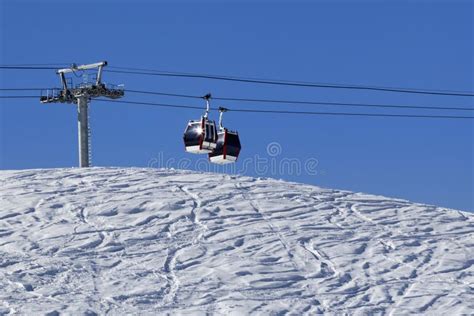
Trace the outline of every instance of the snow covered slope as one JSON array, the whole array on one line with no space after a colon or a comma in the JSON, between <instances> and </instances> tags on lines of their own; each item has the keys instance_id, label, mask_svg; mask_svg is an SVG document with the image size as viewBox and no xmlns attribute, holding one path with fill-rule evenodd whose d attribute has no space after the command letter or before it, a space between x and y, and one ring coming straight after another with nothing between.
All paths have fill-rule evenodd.
<instances>
[{"instance_id":1,"label":"snow covered slope","mask_svg":"<svg viewBox=\"0 0 474 316\"><path fill-rule=\"evenodd\" d=\"M331 314L389 314L424 313L442 315L468 314L474 312L474 218L472 214L370 195L333 190L274 180L169 170L143 169L93 168L84 170L74 169L0 171L0 314L16 313L33 314L54 312L74 314L152 314L158 313L277 314L314 314L320 312Z\"/></svg>"}]
</instances>

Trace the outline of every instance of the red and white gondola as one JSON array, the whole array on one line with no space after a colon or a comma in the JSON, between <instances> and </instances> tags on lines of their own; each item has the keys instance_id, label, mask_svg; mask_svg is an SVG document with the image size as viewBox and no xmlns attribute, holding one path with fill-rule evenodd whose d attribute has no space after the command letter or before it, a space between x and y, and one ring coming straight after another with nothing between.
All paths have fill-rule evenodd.
<instances>
[{"instance_id":1,"label":"red and white gondola","mask_svg":"<svg viewBox=\"0 0 474 316\"><path fill-rule=\"evenodd\" d=\"M184 133L183 138L185 146L185 150L190 153L199 154L211 153L217 147L218 133L215 121L209 120L208 115L210 108L210 101L211 95L209 94L204 97L206 101L206 110L204 115L198 120L190 120L187 125Z\"/></svg>"},{"instance_id":2,"label":"red and white gondola","mask_svg":"<svg viewBox=\"0 0 474 316\"><path fill-rule=\"evenodd\" d=\"M218 164L224 164L236 162L241 150L241 146L239 136L236 131L232 131L228 129L223 127L222 123L222 119L223 113L227 111L227 109L220 107L219 110L220 114L219 121L219 128L218 137L215 149L211 152L208 155L210 162Z\"/></svg>"}]
</instances>

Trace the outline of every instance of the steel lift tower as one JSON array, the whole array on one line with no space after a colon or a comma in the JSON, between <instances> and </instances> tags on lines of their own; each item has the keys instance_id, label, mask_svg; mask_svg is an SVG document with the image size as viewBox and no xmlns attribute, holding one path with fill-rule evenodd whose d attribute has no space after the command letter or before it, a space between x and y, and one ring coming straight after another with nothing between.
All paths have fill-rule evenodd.
<instances>
[{"instance_id":1,"label":"steel lift tower","mask_svg":"<svg viewBox=\"0 0 474 316\"><path fill-rule=\"evenodd\" d=\"M79 154L79 167L90 167L90 143L89 139L90 135L88 107L91 99L99 97L105 97L113 99L117 99L124 96L124 90L123 85L111 85L102 83L102 78L103 68L107 65L106 61L91 64L78 66L74 64L70 68L60 69L57 72L61 79L62 89L55 89L47 90L45 95L41 95L40 103L62 103L77 104L78 114L78 132ZM92 70L97 68L97 75L94 81L86 81L78 85L73 85L71 78L67 79L65 75L69 73L75 73L78 71Z\"/></svg>"}]
</instances>

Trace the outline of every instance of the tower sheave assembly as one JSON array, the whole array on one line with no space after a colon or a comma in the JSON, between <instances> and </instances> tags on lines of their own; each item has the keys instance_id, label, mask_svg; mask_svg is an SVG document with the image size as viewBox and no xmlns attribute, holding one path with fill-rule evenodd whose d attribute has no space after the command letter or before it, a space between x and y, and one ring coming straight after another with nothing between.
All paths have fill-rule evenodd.
<instances>
[{"instance_id":1,"label":"tower sheave assembly","mask_svg":"<svg viewBox=\"0 0 474 316\"><path fill-rule=\"evenodd\" d=\"M40 103L64 103L77 104L78 114L78 133L79 155L79 167L90 167L90 143L89 139L90 135L88 107L90 102L93 98L104 97L115 99L120 98L124 96L124 89L123 85L114 85L102 83L102 79L103 67L107 66L107 61L91 64L78 66L74 64L69 68L56 70L61 79L62 89L55 89L47 90L45 94L41 96ZM83 75L84 80L81 84L74 85L71 78L66 78L66 74L73 73L76 77L81 76L76 73L97 69L96 77L91 81L89 76Z\"/></svg>"}]
</instances>

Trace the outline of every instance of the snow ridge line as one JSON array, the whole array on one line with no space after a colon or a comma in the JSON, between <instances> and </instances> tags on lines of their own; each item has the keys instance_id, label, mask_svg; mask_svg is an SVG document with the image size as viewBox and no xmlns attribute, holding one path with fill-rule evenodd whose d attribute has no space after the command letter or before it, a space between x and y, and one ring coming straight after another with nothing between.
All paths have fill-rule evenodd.
<instances>
[{"instance_id":1,"label":"snow ridge line","mask_svg":"<svg viewBox=\"0 0 474 316\"><path fill-rule=\"evenodd\" d=\"M198 215L197 211L201 208L202 204L202 201L198 195L191 192L190 192L189 188L181 186L178 186L179 189L186 194L191 198L193 202L193 206L191 211L190 214L190 218L194 225L196 225L200 226L201 230L201 231L197 237L197 241L196 239L195 242L199 241L202 237L203 235L203 231L207 231L208 227L200 221Z\"/></svg>"},{"instance_id":2,"label":"snow ridge line","mask_svg":"<svg viewBox=\"0 0 474 316\"><path fill-rule=\"evenodd\" d=\"M193 205L190 212L190 215L185 217L190 220L194 226L199 226L200 233L193 238L192 242L183 244L181 247L168 249L166 259L162 270L167 274L166 279L169 284L169 290L162 301L166 304L173 304L176 302L176 298L180 285L179 279L175 272L176 268L176 260L178 252L195 244L200 242L205 230L208 230L207 226L200 221L197 212L202 205L202 201L195 193L190 192L189 188L179 185L175 186L182 192L192 199ZM181 216L177 219L183 218Z\"/></svg>"},{"instance_id":3,"label":"snow ridge line","mask_svg":"<svg viewBox=\"0 0 474 316\"><path fill-rule=\"evenodd\" d=\"M290 248L282 236L279 230L275 228L271 222L263 213L260 209L247 194L248 190L247 188L243 188L239 182L235 186L241 193L244 199L249 202L250 205L253 209L264 221L270 229L272 233L276 236L284 248L287 253L291 263L296 271L300 271L301 270L297 263L295 262L293 253L290 250Z\"/></svg>"},{"instance_id":4,"label":"snow ridge line","mask_svg":"<svg viewBox=\"0 0 474 316\"><path fill-rule=\"evenodd\" d=\"M166 279L169 284L169 291L163 298L163 304L171 304L175 303L177 293L179 289L179 280L175 273L176 258L176 254L179 249L168 249L166 259L163 267L163 271L167 274Z\"/></svg>"}]
</instances>

